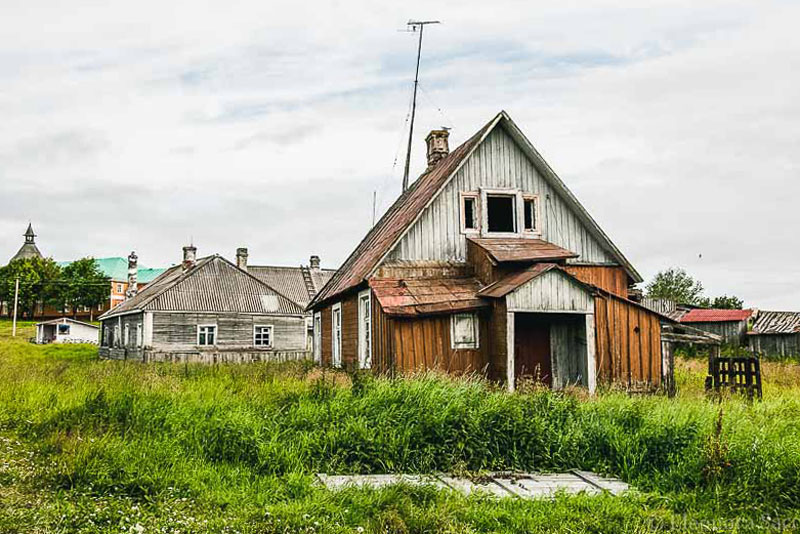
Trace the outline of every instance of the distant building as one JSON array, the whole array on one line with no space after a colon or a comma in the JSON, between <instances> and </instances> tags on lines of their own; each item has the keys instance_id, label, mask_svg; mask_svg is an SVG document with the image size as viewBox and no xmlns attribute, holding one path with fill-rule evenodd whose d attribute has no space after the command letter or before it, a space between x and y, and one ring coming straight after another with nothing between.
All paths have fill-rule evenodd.
<instances>
[{"instance_id":1,"label":"distant building","mask_svg":"<svg viewBox=\"0 0 800 534\"><path fill-rule=\"evenodd\" d=\"M19 250L10 260L10 262L15 260L37 258L43 258L43 256L36 245L35 242L36 235L33 230L31 222L29 225L24 235L25 241Z\"/></svg>"},{"instance_id":2,"label":"distant building","mask_svg":"<svg viewBox=\"0 0 800 534\"><path fill-rule=\"evenodd\" d=\"M184 258L181 264L168 269L140 291L136 291L126 300L101 316L101 357L147 361L241 362L294 360L311 357L307 339L307 314L301 305L247 271L245 249L237 250L237 265L217 255L196 259L196 247L184 247Z\"/></svg>"},{"instance_id":3,"label":"distant building","mask_svg":"<svg viewBox=\"0 0 800 534\"><path fill-rule=\"evenodd\" d=\"M49 321L38 323L36 326L36 343L44 344L55 343L80 343L97 344L99 328L94 325L68 318L60 318Z\"/></svg>"},{"instance_id":4,"label":"distant building","mask_svg":"<svg viewBox=\"0 0 800 534\"><path fill-rule=\"evenodd\" d=\"M800 312L768 311L761 310L759 314L747 336L748 345L751 350L768 356L779 357L795 357L800 356Z\"/></svg>"},{"instance_id":5,"label":"distant building","mask_svg":"<svg viewBox=\"0 0 800 534\"><path fill-rule=\"evenodd\" d=\"M717 309L702 309L698 308L689 310L680 317L679 322L707 332L721 336L725 344L737 346L746 345L745 336L748 331L748 323L758 315L758 310L749 309L743 310Z\"/></svg>"}]
</instances>

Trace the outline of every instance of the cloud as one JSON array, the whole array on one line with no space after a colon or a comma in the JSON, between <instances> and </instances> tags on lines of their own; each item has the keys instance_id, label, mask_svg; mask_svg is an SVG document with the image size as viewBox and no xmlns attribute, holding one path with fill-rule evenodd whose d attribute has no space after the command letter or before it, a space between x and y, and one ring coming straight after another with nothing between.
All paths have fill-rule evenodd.
<instances>
[{"instance_id":1,"label":"cloud","mask_svg":"<svg viewBox=\"0 0 800 534\"><path fill-rule=\"evenodd\" d=\"M232 254L237 246L249 246L254 263L297 264L316 252L328 267L342 262L372 223L372 193L377 190L379 215L399 194L417 35L398 32L411 15L442 19L443 24L426 30L412 168L414 176L423 169L424 134L441 125L451 126L454 143L462 142L499 110L506 109L614 240L647 277L671 265L681 265L700 278L711 294L734 293L761 307L800 308L795 230L800 221L793 199L800 194L798 139L800 135L800 51L793 24L800 14L797 4L778 1L732 0L572 1L534 6L524 1L437 3L314 2L309 3L234 1L221 6L214 2L140 2L135 10L121 2L4 2L0 12L0 260L16 252L29 217L38 231L40 248L61 260L88 254L123 256L135 247L145 265L178 262L181 245L192 237L202 251Z\"/></svg>"}]
</instances>

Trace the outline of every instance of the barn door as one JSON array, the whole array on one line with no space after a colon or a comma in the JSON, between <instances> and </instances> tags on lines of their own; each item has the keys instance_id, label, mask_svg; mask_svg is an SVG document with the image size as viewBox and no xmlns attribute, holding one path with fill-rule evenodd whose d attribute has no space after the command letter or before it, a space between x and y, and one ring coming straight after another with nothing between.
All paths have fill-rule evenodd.
<instances>
[{"instance_id":1,"label":"barn door","mask_svg":"<svg viewBox=\"0 0 800 534\"><path fill-rule=\"evenodd\" d=\"M540 318L533 314L514 313L514 322L515 341L514 350L515 378L517 380L524 377L537 380L548 386L552 386L552 376L550 330L550 322Z\"/></svg>"}]
</instances>

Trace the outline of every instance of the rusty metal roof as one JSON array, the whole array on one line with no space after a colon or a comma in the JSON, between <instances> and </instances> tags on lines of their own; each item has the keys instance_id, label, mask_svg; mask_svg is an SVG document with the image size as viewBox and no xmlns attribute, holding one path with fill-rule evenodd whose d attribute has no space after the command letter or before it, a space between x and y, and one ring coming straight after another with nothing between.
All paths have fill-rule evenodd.
<instances>
[{"instance_id":1,"label":"rusty metal roof","mask_svg":"<svg viewBox=\"0 0 800 534\"><path fill-rule=\"evenodd\" d=\"M572 278L575 278L559 268L556 264L550 263L538 263L527 268L511 273L487 286L478 292L478 296L489 298L498 298L503 297L516 289L525 283L551 270L555 269L559 270L564 274Z\"/></svg>"},{"instance_id":2,"label":"rusty metal roof","mask_svg":"<svg viewBox=\"0 0 800 534\"><path fill-rule=\"evenodd\" d=\"M754 323L752 331L747 333L752 335L767 334L795 334L800 333L800 312L770 311L766 311L760 310Z\"/></svg>"},{"instance_id":3,"label":"rusty metal roof","mask_svg":"<svg viewBox=\"0 0 800 534\"><path fill-rule=\"evenodd\" d=\"M388 253L404 231L424 209L428 203L478 144L483 137L499 119L499 114L469 139L440 161L435 167L418 178L395 202L368 233L329 282L310 304L313 305L329 299L362 283L369 273L376 267L383 256Z\"/></svg>"},{"instance_id":4,"label":"rusty metal roof","mask_svg":"<svg viewBox=\"0 0 800 534\"><path fill-rule=\"evenodd\" d=\"M480 247L487 252L493 261L497 263L521 261L554 261L576 258L580 255L544 240L515 237L501 238L480 238L468 237L467 239Z\"/></svg>"},{"instance_id":5,"label":"rusty metal roof","mask_svg":"<svg viewBox=\"0 0 800 534\"><path fill-rule=\"evenodd\" d=\"M731 322L746 321L753 314L753 310L707 309L692 309L680 318L680 323L713 322Z\"/></svg>"},{"instance_id":6,"label":"rusty metal roof","mask_svg":"<svg viewBox=\"0 0 800 534\"><path fill-rule=\"evenodd\" d=\"M310 275L310 279L313 286L313 290L307 286L303 273L304 267L276 266L248 266L248 272L281 294L305 308L313 298L335 274L336 270L322 269L307 269Z\"/></svg>"},{"instance_id":7,"label":"rusty metal roof","mask_svg":"<svg viewBox=\"0 0 800 534\"><path fill-rule=\"evenodd\" d=\"M142 311L191 311L297 315L303 313L303 308L253 276L242 270L220 256L216 255L199 259L191 269L184 271L181 264L167 270L133 297L125 301L100 317L105 319L128 313Z\"/></svg>"},{"instance_id":8,"label":"rusty metal roof","mask_svg":"<svg viewBox=\"0 0 800 534\"><path fill-rule=\"evenodd\" d=\"M387 315L402 316L410 316L440 313L449 313L486 307L490 304L476 296L482 284L476 278L468 278L402 279L370 279L369 285L384 311Z\"/></svg>"}]
</instances>

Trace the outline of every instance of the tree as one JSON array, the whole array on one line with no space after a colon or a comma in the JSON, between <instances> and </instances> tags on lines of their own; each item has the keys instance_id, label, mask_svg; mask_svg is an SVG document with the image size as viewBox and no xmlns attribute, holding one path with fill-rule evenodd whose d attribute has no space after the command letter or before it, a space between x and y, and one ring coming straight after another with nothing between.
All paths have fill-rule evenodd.
<instances>
[{"instance_id":1,"label":"tree","mask_svg":"<svg viewBox=\"0 0 800 534\"><path fill-rule=\"evenodd\" d=\"M0 301L8 304L8 314L13 315L13 305L16 279L20 280L18 310L20 316L33 317L37 307L58 302L58 282L61 272L60 267L50 258L27 258L13 261L0 269Z\"/></svg>"},{"instance_id":2,"label":"tree","mask_svg":"<svg viewBox=\"0 0 800 534\"><path fill-rule=\"evenodd\" d=\"M702 303L703 286L700 282L692 278L684 269L673 267L659 273L655 275L654 279L646 285L647 297L661 299L669 299L681 304L698 305Z\"/></svg>"},{"instance_id":3,"label":"tree","mask_svg":"<svg viewBox=\"0 0 800 534\"><path fill-rule=\"evenodd\" d=\"M742 309L744 304L743 300L733 295L729 296L728 295L725 295L714 298L710 307L717 309Z\"/></svg>"},{"instance_id":4,"label":"tree","mask_svg":"<svg viewBox=\"0 0 800 534\"><path fill-rule=\"evenodd\" d=\"M110 278L101 271L93 258L88 257L72 262L63 269L61 280L61 302L70 307L74 317L82 306L92 309L108 301L110 290Z\"/></svg>"}]
</instances>

